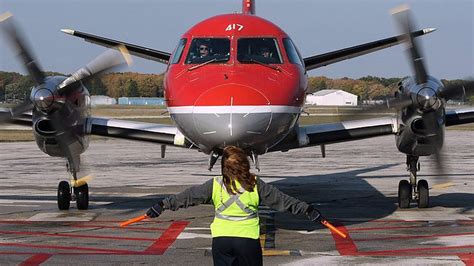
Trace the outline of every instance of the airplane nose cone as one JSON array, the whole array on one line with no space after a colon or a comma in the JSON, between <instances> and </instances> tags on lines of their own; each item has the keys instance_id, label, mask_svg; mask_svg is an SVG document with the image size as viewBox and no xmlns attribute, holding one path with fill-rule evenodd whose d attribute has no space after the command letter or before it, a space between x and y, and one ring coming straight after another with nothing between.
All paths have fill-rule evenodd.
<instances>
[{"instance_id":1,"label":"airplane nose cone","mask_svg":"<svg viewBox=\"0 0 474 266\"><path fill-rule=\"evenodd\" d=\"M227 84L212 88L203 93L195 102L193 110L193 120L195 129L202 139L207 143L212 142L214 147L222 147L226 145L251 145L260 138L262 138L270 126L272 118L272 114L269 100L261 93L252 87L236 84Z\"/></svg>"},{"instance_id":2,"label":"airplane nose cone","mask_svg":"<svg viewBox=\"0 0 474 266\"><path fill-rule=\"evenodd\" d=\"M201 95L198 98L195 103L195 106L228 106L232 105L237 106L239 105L244 106L254 106L258 105L261 106L270 104L270 101L260 92L254 88L249 86L238 84L227 84L214 87L206 91Z\"/></svg>"}]
</instances>

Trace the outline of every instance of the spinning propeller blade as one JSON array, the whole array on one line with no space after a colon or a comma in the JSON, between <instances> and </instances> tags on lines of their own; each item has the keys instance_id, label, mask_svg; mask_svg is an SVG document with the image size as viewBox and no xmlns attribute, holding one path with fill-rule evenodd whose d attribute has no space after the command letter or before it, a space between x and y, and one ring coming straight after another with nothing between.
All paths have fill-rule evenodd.
<instances>
[{"instance_id":1,"label":"spinning propeller blade","mask_svg":"<svg viewBox=\"0 0 474 266\"><path fill-rule=\"evenodd\" d=\"M411 58L412 67L414 71L417 84L422 84L427 82L427 77L428 77L425 65L424 64L422 55L420 52L416 41L412 34L413 30L413 26L411 22L411 17L409 8L405 5L392 9L392 14L399 26L403 33L403 35L401 35L407 43Z\"/></svg>"},{"instance_id":2,"label":"spinning propeller blade","mask_svg":"<svg viewBox=\"0 0 474 266\"><path fill-rule=\"evenodd\" d=\"M15 25L12 14L8 12L6 13L0 14L0 29L4 34L5 38L10 44L21 61L24 68L34 81L37 86L38 86L44 83L45 77L40 67L33 56L31 51L20 32ZM10 115L4 114L0 116L0 123L3 123L33 109L33 105L30 99L10 109Z\"/></svg>"},{"instance_id":3,"label":"spinning propeller blade","mask_svg":"<svg viewBox=\"0 0 474 266\"><path fill-rule=\"evenodd\" d=\"M96 76L100 75L104 73L125 65L131 65L132 61L131 57L127 49L123 46L119 46L115 49L109 49L105 52L100 55L93 60L84 67L78 70L60 84L59 83L58 90L59 94L63 95L69 93L77 87L80 83L91 79Z\"/></svg>"},{"instance_id":4,"label":"spinning propeller blade","mask_svg":"<svg viewBox=\"0 0 474 266\"><path fill-rule=\"evenodd\" d=\"M14 49L16 53L22 62L23 66L25 69L35 82L36 85L40 85L43 84L45 77L41 69L34 58L32 54L31 49L29 49L27 44L20 32L15 25L11 13L7 12L8 13L0 14L0 22L1 28L5 34L6 38Z\"/></svg>"}]
</instances>

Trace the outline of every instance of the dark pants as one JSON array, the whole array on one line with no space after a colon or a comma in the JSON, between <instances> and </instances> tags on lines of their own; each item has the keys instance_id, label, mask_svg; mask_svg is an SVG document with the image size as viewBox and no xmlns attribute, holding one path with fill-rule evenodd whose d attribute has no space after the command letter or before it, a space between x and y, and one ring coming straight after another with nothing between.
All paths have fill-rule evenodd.
<instances>
[{"instance_id":1,"label":"dark pants","mask_svg":"<svg viewBox=\"0 0 474 266\"><path fill-rule=\"evenodd\" d=\"M215 266L232 265L263 265L262 251L259 239L255 239L234 237L214 237L212 243L212 252L214 264Z\"/></svg>"}]
</instances>

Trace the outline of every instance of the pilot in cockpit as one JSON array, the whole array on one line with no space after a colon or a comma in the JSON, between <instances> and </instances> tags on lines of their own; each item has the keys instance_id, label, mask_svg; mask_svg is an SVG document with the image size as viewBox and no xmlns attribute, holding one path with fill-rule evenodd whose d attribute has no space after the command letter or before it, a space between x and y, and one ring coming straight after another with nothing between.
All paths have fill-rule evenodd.
<instances>
[{"instance_id":1,"label":"pilot in cockpit","mask_svg":"<svg viewBox=\"0 0 474 266\"><path fill-rule=\"evenodd\" d=\"M269 58L271 57L271 53L269 48L265 46L264 46L260 48L260 50L259 54L265 58Z\"/></svg>"},{"instance_id":2,"label":"pilot in cockpit","mask_svg":"<svg viewBox=\"0 0 474 266\"><path fill-rule=\"evenodd\" d=\"M210 55L210 48L208 44L209 43L201 43L198 48L199 56L201 58L209 57Z\"/></svg>"}]
</instances>

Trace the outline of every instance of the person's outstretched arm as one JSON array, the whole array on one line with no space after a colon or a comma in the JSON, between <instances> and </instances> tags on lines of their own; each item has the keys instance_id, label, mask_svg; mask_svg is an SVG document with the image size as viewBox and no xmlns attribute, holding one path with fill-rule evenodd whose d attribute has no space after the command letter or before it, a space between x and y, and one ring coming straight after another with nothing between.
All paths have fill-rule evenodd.
<instances>
[{"instance_id":1,"label":"person's outstretched arm","mask_svg":"<svg viewBox=\"0 0 474 266\"><path fill-rule=\"evenodd\" d=\"M205 203L209 203L212 199L213 178L201 185L191 187L178 194L169 196L156 204L147 210L146 215L150 218L155 218L161 215L162 212L167 209L174 211L178 210L180 208L185 208Z\"/></svg>"},{"instance_id":2,"label":"person's outstretched arm","mask_svg":"<svg viewBox=\"0 0 474 266\"><path fill-rule=\"evenodd\" d=\"M178 210L180 208L186 208L190 206L193 206L206 203L210 203L212 199L213 179L211 179L200 185L191 187L178 194L169 196L162 201L164 209L168 209L174 211Z\"/></svg>"},{"instance_id":3,"label":"person's outstretched arm","mask_svg":"<svg viewBox=\"0 0 474 266\"><path fill-rule=\"evenodd\" d=\"M312 211L314 208L307 203L299 200L288 195L282 192L273 186L264 182L264 181L257 177L257 187L261 203L278 211L288 211L295 215L298 214L308 214L308 211Z\"/></svg>"}]
</instances>

